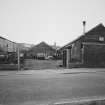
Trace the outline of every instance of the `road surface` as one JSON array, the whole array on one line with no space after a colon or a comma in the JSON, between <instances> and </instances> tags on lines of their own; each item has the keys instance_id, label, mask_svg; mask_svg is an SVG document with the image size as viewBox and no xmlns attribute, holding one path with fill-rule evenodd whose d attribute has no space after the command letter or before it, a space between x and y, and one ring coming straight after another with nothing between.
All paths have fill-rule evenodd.
<instances>
[{"instance_id":1,"label":"road surface","mask_svg":"<svg viewBox=\"0 0 105 105\"><path fill-rule=\"evenodd\" d=\"M105 95L105 74L104 69L99 69L95 71L95 69L82 69L82 72L81 69L63 70L64 69L60 70L48 70L40 71L42 70L36 71L21 71L17 72L17 71L0 72L0 105L45 105L55 103L59 103L65 101L70 101L79 99L88 99L104 97Z\"/></svg>"}]
</instances>

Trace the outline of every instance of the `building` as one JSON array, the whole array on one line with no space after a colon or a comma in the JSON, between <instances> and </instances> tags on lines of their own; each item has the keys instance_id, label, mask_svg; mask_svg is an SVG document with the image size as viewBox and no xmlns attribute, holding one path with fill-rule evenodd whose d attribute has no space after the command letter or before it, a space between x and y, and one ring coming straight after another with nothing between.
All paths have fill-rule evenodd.
<instances>
[{"instance_id":1,"label":"building","mask_svg":"<svg viewBox=\"0 0 105 105\"><path fill-rule=\"evenodd\" d=\"M16 52L17 48L17 43L11 41L5 38L1 37L0 38L0 47L1 51L6 52Z\"/></svg>"},{"instance_id":2,"label":"building","mask_svg":"<svg viewBox=\"0 0 105 105\"><path fill-rule=\"evenodd\" d=\"M5 38L1 37L0 38L0 64L12 63L12 62L16 61L16 55L15 57L17 50L17 43L11 41Z\"/></svg>"},{"instance_id":3,"label":"building","mask_svg":"<svg viewBox=\"0 0 105 105\"><path fill-rule=\"evenodd\" d=\"M49 45L44 42L42 42L34 46L27 52L27 56L32 57L37 59L38 58L43 58L44 60L44 58L53 56L56 52L56 50L54 49Z\"/></svg>"},{"instance_id":4,"label":"building","mask_svg":"<svg viewBox=\"0 0 105 105\"><path fill-rule=\"evenodd\" d=\"M75 40L64 46L59 50L62 52L63 60L63 66L69 68L72 66L77 67L75 66L79 66L82 65L80 66L91 67L100 67L105 66L105 26L104 28L103 24L101 24L97 25L97 26L93 28L89 31L85 33Z\"/></svg>"}]
</instances>

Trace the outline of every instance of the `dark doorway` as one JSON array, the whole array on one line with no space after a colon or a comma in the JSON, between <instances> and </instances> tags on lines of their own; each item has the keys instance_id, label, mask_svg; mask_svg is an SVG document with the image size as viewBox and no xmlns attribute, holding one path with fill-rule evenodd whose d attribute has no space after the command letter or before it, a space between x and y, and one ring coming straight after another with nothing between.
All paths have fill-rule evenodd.
<instances>
[{"instance_id":1,"label":"dark doorway","mask_svg":"<svg viewBox=\"0 0 105 105\"><path fill-rule=\"evenodd\" d=\"M67 53L65 49L63 52L63 67L64 67L68 66L66 64L67 57Z\"/></svg>"}]
</instances>

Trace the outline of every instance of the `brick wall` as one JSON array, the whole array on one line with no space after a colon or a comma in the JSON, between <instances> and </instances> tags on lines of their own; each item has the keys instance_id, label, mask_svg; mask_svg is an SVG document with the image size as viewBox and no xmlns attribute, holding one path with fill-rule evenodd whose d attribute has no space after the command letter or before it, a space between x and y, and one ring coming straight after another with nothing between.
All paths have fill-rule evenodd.
<instances>
[{"instance_id":1,"label":"brick wall","mask_svg":"<svg viewBox=\"0 0 105 105\"><path fill-rule=\"evenodd\" d=\"M76 42L72 44L71 53L71 63L73 61L77 61L81 62L81 43L79 39L77 42L76 40Z\"/></svg>"},{"instance_id":2,"label":"brick wall","mask_svg":"<svg viewBox=\"0 0 105 105\"><path fill-rule=\"evenodd\" d=\"M96 44L98 45L92 44L94 45L90 44L85 44L84 47L84 54L83 59L84 57L84 62L85 64L94 65L105 65L105 45L98 44L100 45Z\"/></svg>"}]
</instances>

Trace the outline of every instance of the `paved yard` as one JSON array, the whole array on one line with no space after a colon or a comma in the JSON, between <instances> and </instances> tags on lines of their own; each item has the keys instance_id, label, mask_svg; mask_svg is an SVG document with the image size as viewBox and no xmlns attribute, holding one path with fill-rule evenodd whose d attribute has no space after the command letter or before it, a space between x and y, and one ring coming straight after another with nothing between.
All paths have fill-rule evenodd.
<instances>
[{"instance_id":1,"label":"paved yard","mask_svg":"<svg viewBox=\"0 0 105 105\"><path fill-rule=\"evenodd\" d=\"M42 70L36 71L33 70L29 71L18 71L20 72L14 71L6 72L1 71L0 74L0 104L3 105L41 105L41 104L45 105L49 104L52 105L52 103L59 103L78 100L87 99L95 99L104 98L105 94L105 74L104 69L73 69L65 70L61 69L63 70L48 70L40 71Z\"/></svg>"},{"instance_id":2,"label":"paved yard","mask_svg":"<svg viewBox=\"0 0 105 105\"><path fill-rule=\"evenodd\" d=\"M38 70L45 69L43 70L48 69L57 69L60 67L58 66L62 64L62 61L60 60L40 60L30 59L26 59L25 62L24 69L26 69L30 70L31 69Z\"/></svg>"}]
</instances>

